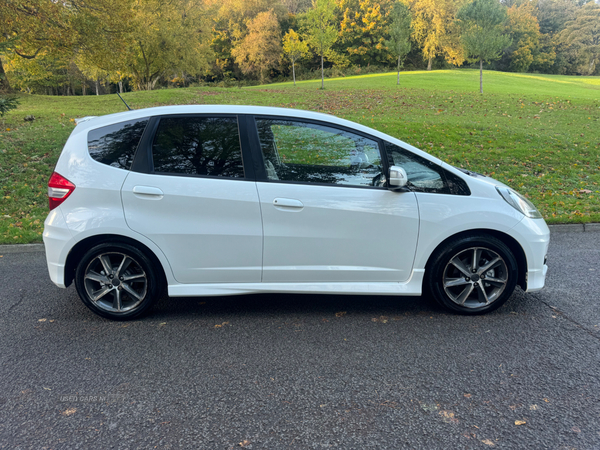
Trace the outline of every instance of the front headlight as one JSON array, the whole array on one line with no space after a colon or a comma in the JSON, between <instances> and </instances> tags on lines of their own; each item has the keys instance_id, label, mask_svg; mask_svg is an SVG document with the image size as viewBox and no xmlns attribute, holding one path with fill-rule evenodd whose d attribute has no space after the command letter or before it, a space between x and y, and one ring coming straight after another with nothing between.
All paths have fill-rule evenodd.
<instances>
[{"instance_id":1,"label":"front headlight","mask_svg":"<svg viewBox=\"0 0 600 450\"><path fill-rule=\"evenodd\" d=\"M533 204L533 203L523 196L517 192L509 188L496 186L497 190L504 200L509 204L527 217L532 218L542 218L541 214Z\"/></svg>"}]
</instances>

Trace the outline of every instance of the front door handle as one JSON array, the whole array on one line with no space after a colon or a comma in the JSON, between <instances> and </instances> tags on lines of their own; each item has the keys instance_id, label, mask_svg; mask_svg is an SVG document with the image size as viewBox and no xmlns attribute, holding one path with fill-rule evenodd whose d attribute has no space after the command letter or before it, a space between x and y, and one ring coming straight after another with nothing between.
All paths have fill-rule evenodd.
<instances>
[{"instance_id":1,"label":"front door handle","mask_svg":"<svg viewBox=\"0 0 600 450\"><path fill-rule=\"evenodd\" d=\"M162 199L164 195L163 191L159 188L147 186L136 186L133 188L133 192L138 198L155 199Z\"/></svg>"},{"instance_id":2,"label":"front door handle","mask_svg":"<svg viewBox=\"0 0 600 450\"><path fill-rule=\"evenodd\" d=\"M294 199L280 198L276 198L273 200L273 204L276 208L281 209L290 209L299 210L303 208L304 207L303 203L298 200Z\"/></svg>"}]
</instances>

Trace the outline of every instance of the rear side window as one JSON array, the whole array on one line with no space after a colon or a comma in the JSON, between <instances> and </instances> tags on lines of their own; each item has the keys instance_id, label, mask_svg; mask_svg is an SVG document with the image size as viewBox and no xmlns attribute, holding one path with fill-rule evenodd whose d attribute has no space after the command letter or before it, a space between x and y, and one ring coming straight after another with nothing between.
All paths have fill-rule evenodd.
<instances>
[{"instance_id":1,"label":"rear side window","mask_svg":"<svg viewBox=\"0 0 600 450\"><path fill-rule=\"evenodd\" d=\"M91 157L100 163L126 170L130 169L136 150L146 126L148 122L148 118L144 118L115 124L92 130L88 134L88 150Z\"/></svg>"},{"instance_id":2,"label":"rear side window","mask_svg":"<svg viewBox=\"0 0 600 450\"><path fill-rule=\"evenodd\" d=\"M237 119L232 117L169 117L161 119L152 146L154 173L228 177L233 178L244 178L244 173Z\"/></svg>"}]
</instances>

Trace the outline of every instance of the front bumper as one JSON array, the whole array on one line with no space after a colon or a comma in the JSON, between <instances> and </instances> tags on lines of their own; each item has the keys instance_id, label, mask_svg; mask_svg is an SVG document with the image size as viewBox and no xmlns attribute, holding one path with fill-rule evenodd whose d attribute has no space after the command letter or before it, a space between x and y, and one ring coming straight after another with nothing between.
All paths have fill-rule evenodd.
<instances>
[{"instance_id":1,"label":"front bumper","mask_svg":"<svg viewBox=\"0 0 600 450\"><path fill-rule=\"evenodd\" d=\"M550 238L550 232L544 220L542 219L535 219L525 218L509 231L517 240L521 245L525 253L527 264L527 285L526 292L533 292L541 290L544 286L548 268L547 264L547 256Z\"/></svg>"}]
</instances>

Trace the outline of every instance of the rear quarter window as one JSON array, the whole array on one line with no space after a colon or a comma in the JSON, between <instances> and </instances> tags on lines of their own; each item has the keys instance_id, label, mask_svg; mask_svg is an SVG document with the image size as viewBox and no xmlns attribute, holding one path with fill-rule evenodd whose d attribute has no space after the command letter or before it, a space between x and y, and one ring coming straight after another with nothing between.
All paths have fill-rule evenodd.
<instances>
[{"instance_id":1,"label":"rear quarter window","mask_svg":"<svg viewBox=\"0 0 600 450\"><path fill-rule=\"evenodd\" d=\"M129 170L133 161L135 153L144 131L148 122L148 118L142 118L110 125L92 130L88 134L88 149L90 156L96 161L114 167L122 169Z\"/></svg>"}]
</instances>

